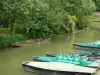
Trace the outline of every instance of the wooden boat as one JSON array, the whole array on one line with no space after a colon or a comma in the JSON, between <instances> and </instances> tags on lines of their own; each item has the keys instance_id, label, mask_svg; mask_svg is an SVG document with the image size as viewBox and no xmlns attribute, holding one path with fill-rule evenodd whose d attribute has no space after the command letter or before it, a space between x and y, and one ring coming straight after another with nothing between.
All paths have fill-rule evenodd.
<instances>
[{"instance_id":1,"label":"wooden boat","mask_svg":"<svg viewBox=\"0 0 100 75\"><path fill-rule=\"evenodd\" d=\"M96 41L98 42L88 43L74 43L73 45L76 49L80 50L89 51L100 51L100 41Z\"/></svg>"},{"instance_id":2,"label":"wooden boat","mask_svg":"<svg viewBox=\"0 0 100 75\"><path fill-rule=\"evenodd\" d=\"M30 61L26 61L22 63L23 68L29 71L36 73L42 74L45 75L43 74L48 75L91 75L96 72L97 68L90 66L92 67L84 66L85 67L73 64L66 63L56 62L36 62Z\"/></svg>"}]
</instances>

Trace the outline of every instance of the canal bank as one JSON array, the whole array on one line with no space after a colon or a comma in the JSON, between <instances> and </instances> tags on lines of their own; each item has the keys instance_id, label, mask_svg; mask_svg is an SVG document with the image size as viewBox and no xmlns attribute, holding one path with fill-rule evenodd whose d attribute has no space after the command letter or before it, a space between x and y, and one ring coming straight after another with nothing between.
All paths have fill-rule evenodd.
<instances>
[{"instance_id":1,"label":"canal bank","mask_svg":"<svg viewBox=\"0 0 100 75\"><path fill-rule=\"evenodd\" d=\"M21 66L22 62L23 62L27 60L28 61L32 61L32 57L37 56L45 56L45 53L48 52L58 52L56 53L65 52L76 52L78 51L74 49L72 45L72 43L77 42L93 42L99 40L100 40L100 36L98 36L100 33L98 30L97 30L87 29L89 30L85 30L74 34L72 34L56 35L52 36L50 42L48 43L46 43L34 45L24 47L14 48L9 48L4 50L0 52L0 75L37 75L30 72L25 71L27 70L23 70L22 65Z\"/></svg>"}]
</instances>

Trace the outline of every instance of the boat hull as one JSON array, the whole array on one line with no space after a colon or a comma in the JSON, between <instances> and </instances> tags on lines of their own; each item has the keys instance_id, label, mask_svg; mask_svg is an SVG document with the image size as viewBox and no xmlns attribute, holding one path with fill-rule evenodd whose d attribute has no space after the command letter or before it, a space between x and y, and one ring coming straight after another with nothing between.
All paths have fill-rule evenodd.
<instances>
[{"instance_id":1,"label":"boat hull","mask_svg":"<svg viewBox=\"0 0 100 75\"><path fill-rule=\"evenodd\" d=\"M85 51L100 51L100 47L95 47L83 46L75 44L72 45L78 50Z\"/></svg>"},{"instance_id":2,"label":"boat hull","mask_svg":"<svg viewBox=\"0 0 100 75\"><path fill-rule=\"evenodd\" d=\"M100 59L98 59L90 57L88 60L92 62L100 63ZM49 61L37 59L39 58L39 56L37 57L33 57L33 61L43 62L47 62Z\"/></svg>"},{"instance_id":3,"label":"boat hull","mask_svg":"<svg viewBox=\"0 0 100 75\"><path fill-rule=\"evenodd\" d=\"M46 56L54 57L58 54L60 53L52 53L48 52L47 54L46 52ZM62 53L60 54L67 55L75 55L75 53Z\"/></svg>"},{"instance_id":4,"label":"boat hull","mask_svg":"<svg viewBox=\"0 0 100 75\"><path fill-rule=\"evenodd\" d=\"M25 64L27 63L29 62L27 62L25 63L23 64L22 65L25 70L33 72L38 74L49 75L92 75L92 73L86 73L76 72L62 71L52 70L40 68L32 66Z\"/></svg>"},{"instance_id":5,"label":"boat hull","mask_svg":"<svg viewBox=\"0 0 100 75\"><path fill-rule=\"evenodd\" d=\"M93 54L89 55L88 54L88 58L95 60L96 59L100 59L100 55L96 55L96 53ZM59 53L52 53L48 52L47 54L46 52L46 56L51 57L57 57L55 56ZM74 57L75 53L61 53L66 56L67 55L73 55ZM80 54L80 56L84 56L86 54L82 53L84 54Z\"/></svg>"},{"instance_id":6,"label":"boat hull","mask_svg":"<svg viewBox=\"0 0 100 75\"><path fill-rule=\"evenodd\" d=\"M39 55L38 57L33 57L33 61L43 62L47 62L46 61L40 60L38 59Z\"/></svg>"}]
</instances>

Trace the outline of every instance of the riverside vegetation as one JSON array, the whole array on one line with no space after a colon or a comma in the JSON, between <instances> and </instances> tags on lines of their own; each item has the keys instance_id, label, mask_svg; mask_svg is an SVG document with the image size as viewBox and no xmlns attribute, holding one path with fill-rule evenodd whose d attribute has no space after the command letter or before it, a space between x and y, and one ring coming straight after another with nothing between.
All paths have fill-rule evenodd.
<instances>
[{"instance_id":1,"label":"riverside vegetation","mask_svg":"<svg viewBox=\"0 0 100 75\"><path fill-rule=\"evenodd\" d=\"M11 46L12 44L12 43L25 40L28 39L38 38L50 36L53 34L59 34L63 33L74 32L75 29L83 29L88 27L92 22L94 17L94 13L96 10L96 6L98 11L100 10L100 4L99 0L77 0L79 1L73 0L14 0L0 0L0 35L0 48L6 48ZM5 29L6 27L6 31ZM4 28L4 32L3 30Z\"/></svg>"}]
</instances>

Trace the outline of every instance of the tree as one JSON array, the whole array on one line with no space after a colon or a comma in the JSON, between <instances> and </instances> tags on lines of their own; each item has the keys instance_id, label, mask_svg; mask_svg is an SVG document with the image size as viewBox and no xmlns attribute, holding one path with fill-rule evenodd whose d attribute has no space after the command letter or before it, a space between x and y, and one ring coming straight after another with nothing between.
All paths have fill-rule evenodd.
<instances>
[{"instance_id":1,"label":"tree","mask_svg":"<svg viewBox=\"0 0 100 75\"><path fill-rule=\"evenodd\" d=\"M86 25L89 25L91 21L89 20L95 10L95 5L93 1L91 0L58 0L2 0L0 3L0 24L4 24L10 27L11 31L13 35L17 33L25 34L26 35L30 38L35 38L44 37L57 33L73 32L76 25L79 28L83 29L84 28L88 26Z\"/></svg>"},{"instance_id":2,"label":"tree","mask_svg":"<svg viewBox=\"0 0 100 75\"><path fill-rule=\"evenodd\" d=\"M96 6L95 8L95 3L91 0L76 0L78 1L74 0L67 0L68 3L69 1L69 6L66 7L66 11L69 11L69 14L76 16L77 21L76 22L77 27L81 29L86 28L89 24L90 26L91 21L92 23L91 16L92 18L94 11L95 13Z\"/></svg>"},{"instance_id":3,"label":"tree","mask_svg":"<svg viewBox=\"0 0 100 75\"><path fill-rule=\"evenodd\" d=\"M100 11L100 0L96 0L97 11Z\"/></svg>"}]
</instances>

